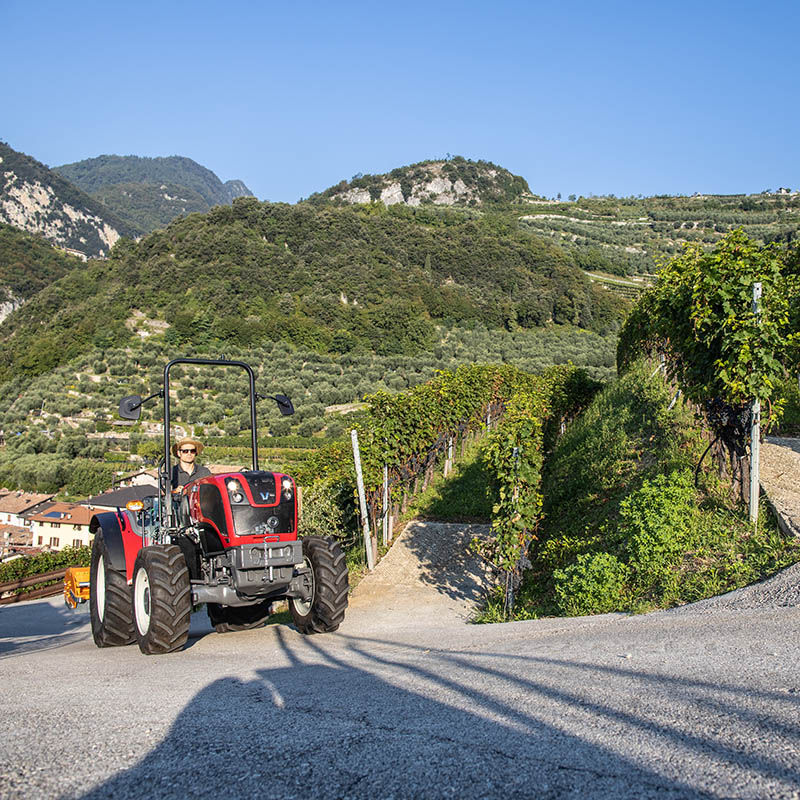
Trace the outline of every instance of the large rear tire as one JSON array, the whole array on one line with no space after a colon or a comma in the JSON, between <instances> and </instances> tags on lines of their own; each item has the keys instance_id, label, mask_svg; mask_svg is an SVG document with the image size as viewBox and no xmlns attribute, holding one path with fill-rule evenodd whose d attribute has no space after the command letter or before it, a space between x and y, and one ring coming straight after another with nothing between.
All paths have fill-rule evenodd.
<instances>
[{"instance_id":1,"label":"large rear tire","mask_svg":"<svg viewBox=\"0 0 800 800\"><path fill-rule=\"evenodd\" d=\"M92 547L90 579L90 615L92 634L97 647L123 646L135 642L134 623L130 599L130 592L124 572L112 568L108 550L102 530L97 530Z\"/></svg>"},{"instance_id":2,"label":"large rear tire","mask_svg":"<svg viewBox=\"0 0 800 800\"><path fill-rule=\"evenodd\" d=\"M134 566L132 600L136 639L143 654L164 654L182 649L187 642L192 608L190 577L184 556L180 548L174 545L156 545L140 549Z\"/></svg>"},{"instance_id":3,"label":"large rear tire","mask_svg":"<svg viewBox=\"0 0 800 800\"><path fill-rule=\"evenodd\" d=\"M307 599L289 598L289 608L295 625L303 634L321 633L335 631L343 620L348 602L349 578L344 551L335 540L310 535L302 540L305 564L311 568L312 583L310 595Z\"/></svg>"},{"instance_id":4,"label":"large rear tire","mask_svg":"<svg viewBox=\"0 0 800 800\"><path fill-rule=\"evenodd\" d=\"M224 606L220 604L212 603L207 604L207 610L210 621L218 633L249 630L265 625L270 616L272 603L271 599L248 606Z\"/></svg>"}]
</instances>

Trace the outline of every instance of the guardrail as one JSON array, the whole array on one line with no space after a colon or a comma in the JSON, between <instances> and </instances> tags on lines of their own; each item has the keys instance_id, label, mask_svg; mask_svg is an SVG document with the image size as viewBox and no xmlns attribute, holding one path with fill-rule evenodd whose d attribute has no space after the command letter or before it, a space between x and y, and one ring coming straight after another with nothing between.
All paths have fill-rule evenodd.
<instances>
[{"instance_id":1,"label":"guardrail","mask_svg":"<svg viewBox=\"0 0 800 800\"><path fill-rule=\"evenodd\" d=\"M0 584L0 605L9 604L27 600L52 596L63 593L63 581L67 568L51 571L51 572L34 575ZM59 581L51 585L25 592L10 594L18 589L22 589L51 581Z\"/></svg>"}]
</instances>

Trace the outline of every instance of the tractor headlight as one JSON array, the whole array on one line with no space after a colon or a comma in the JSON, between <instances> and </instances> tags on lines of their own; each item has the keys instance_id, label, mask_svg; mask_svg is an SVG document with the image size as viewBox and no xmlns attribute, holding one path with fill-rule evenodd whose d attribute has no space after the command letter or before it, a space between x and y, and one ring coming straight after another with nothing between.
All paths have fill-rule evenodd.
<instances>
[{"instance_id":1,"label":"tractor headlight","mask_svg":"<svg viewBox=\"0 0 800 800\"><path fill-rule=\"evenodd\" d=\"M291 500L293 496L293 485L292 480L288 477L284 477L281 484L282 492L283 499L287 500Z\"/></svg>"},{"instance_id":2,"label":"tractor headlight","mask_svg":"<svg viewBox=\"0 0 800 800\"><path fill-rule=\"evenodd\" d=\"M245 497L239 484L236 480L229 480L226 485L231 497L231 501L234 503L241 503L245 501Z\"/></svg>"}]
</instances>

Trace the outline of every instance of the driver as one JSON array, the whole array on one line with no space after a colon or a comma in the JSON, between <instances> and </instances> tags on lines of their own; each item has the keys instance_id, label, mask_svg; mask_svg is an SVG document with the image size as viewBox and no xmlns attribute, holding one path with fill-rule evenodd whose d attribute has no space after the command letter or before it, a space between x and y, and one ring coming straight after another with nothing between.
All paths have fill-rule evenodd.
<instances>
[{"instance_id":1,"label":"driver","mask_svg":"<svg viewBox=\"0 0 800 800\"><path fill-rule=\"evenodd\" d=\"M172 467L171 484L173 490L183 486L192 481L212 474L208 468L196 464L196 458L203 450L202 443L190 437L185 437L176 442L173 446L173 453L180 460Z\"/></svg>"}]
</instances>

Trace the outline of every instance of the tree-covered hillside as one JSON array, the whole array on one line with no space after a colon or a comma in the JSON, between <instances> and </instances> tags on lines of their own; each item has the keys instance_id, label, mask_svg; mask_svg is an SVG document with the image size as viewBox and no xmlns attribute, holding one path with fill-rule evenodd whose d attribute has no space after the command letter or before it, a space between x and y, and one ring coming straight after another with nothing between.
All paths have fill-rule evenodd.
<instances>
[{"instance_id":1,"label":"tree-covered hillside","mask_svg":"<svg viewBox=\"0 0 800 800\"><path fill-rule=\"evenodd\" d=\"M112 209L122 217L132 221L146 232L165 226L177 216L200 211L206 211L214 206L228 204L237 197L253 195L240 180L223 182L211 171L189 158L174 156L163 158L149 158L134 156L103 155L98 157L56 167L55 171Z\"/></svg>"},{"instance_id":2,"label":"tree-covered hillside","mask_svg":"<svg viewBox=\"0 0 800 800\"><path fill-rule=\"evenodd\" d=\"M153 184L141 183L121 183L101 187L92 195L109 207L115 209L119 216L140 227L145 233L165 227L178 216L208 211L211 206L197 191L172 183Z\"/></svg>"},{"instance_id":3,"label":"tree-covered hillside","mask_svg":"<svg viewBox=\"0 0 800 800\"><path fill-rule=\"evenodd\" d=\"M416 353L435 345L434 326L437 322L484 325L511 331L565 323L602 333L617 326L625 304L613 294L592 284L561 249L517 227L512 217L403 206L324 207L276 205L241 197L234 204L176 221L139 242L121 241L107 261L90 263L84 270L72 272L39 293L25 308L25 313L13 315L0 328L0 381L19 374L40 374L94 347L120 346L134 337L142 319L161 321L167 341L177 348L247 346L281 339L325 354L368 350L382 355Z\"/></svg>"},{"instance_id":4,"label":"tree-covered hillside","mask_svg":"<svg viewBox=\"0 0 800 800\"><path fill-rule=\"evenodd\" d=\"M710 195L635 197L596 196L547 199L533 195L525 179L489 162L473 161L457 156L445 160L420 162L377 175L359 174L308 198L313 205L335 204L339 205L366 204L380 201L386 205L403 204L414 206L443 205L503 213L518 220L522 227L551 239L569 252L573 261L585 270L620 276L655 273L661 264L681 251L685 244L699 242L711 247L733 229L742 227L750 238L762 243L794 241L800 230L800 193L781 189L754 195Z\"/></svg>"},{"instance_id":5,"label":"tree-covered hillside","mask_svg":"<svg viewBox=\"0 0 800 800\"><path fill-rule=\"evenodd\" d=\"M0 223L0 306L20 304L53 281L59 278L71 270L83 264L79 259L53 247L40 236L31 235L10 226ZM0 320L6 315L0 308Z\"/></svg>"}]
</instances>

